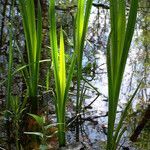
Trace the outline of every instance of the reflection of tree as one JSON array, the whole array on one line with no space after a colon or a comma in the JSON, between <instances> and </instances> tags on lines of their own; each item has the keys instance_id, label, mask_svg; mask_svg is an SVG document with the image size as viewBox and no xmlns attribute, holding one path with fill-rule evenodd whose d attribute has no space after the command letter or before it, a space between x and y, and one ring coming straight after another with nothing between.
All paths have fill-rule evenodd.
<instances>
[{"instance_id":1,"label":"reflection of tree","mask_svg":"<svg viewBox=\"0 0 150 150\"><path fill-rule=\"evenodd\" d=\"M150 119L150 105L148 105L148 107L145 112L141 120L138 124L134 132L130 138L130 140L134 142L138 140L137 139L143 129Z\"/></svg>"},{"instance_id":2,"label":"reflection of tree","mask_svg":"<svg viewBox=\"0 0 150 150\"><path fill-rule=\"evenodd\" d=\"M138 43L140 43L139 50L137 54L136 70L134 71L137 75L135 76L139 77L139 74L144 77L143 82L143 84L140 95L137 97L140 99L141 103L141 108L145 109L144 113L141 117L140 121L134 131L130 139L133 141L136 141L141 132L144 128L150 119L150 90L150 73L149 75L150 69L150 50L149 52L150 46L150 19L149 12L147 11L150 7L150 2L148 1L140 1L142 2L140 4L143 9L145 7L144 11L141 11L140 15L139 13L139 20L143 20L142 21L140 24L139 28L142 32L138 40Z\"/></svg>"},{"instance_id":3,"label":"reflection of tree","mask_svg":"<svg viewBox=\"0 0 150 150\"><path fill-rule=\"evenodd\" d=\"M49 41L48 36L49 38L48 31L48 7L47 0L40 0L40 2L42 10L42 45L41 56L41 60L43 60L48 59L49 53L48 53L49 51L47 47L49 42L47 41ZM44 63L40 64L40 80L42 85L46 82L44 82L46 78L46 76L45 78L46 74L46 73L48 69L48 64ZM36 2L37 4L37 0L33 0L35 1L35 7L37 7ZM50 66L50 63L49 64Z\"/></svg>"}]
</instances>

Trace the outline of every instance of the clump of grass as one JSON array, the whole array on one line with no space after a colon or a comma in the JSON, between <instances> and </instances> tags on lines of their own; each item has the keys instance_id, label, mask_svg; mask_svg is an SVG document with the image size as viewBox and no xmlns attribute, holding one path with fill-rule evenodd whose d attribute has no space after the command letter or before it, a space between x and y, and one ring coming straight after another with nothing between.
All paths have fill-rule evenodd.
<instances>
[{"instance_id":1,"label":"clump of grass","mask_svg":"<svg viewBox=\"0 0 150 150\"><path fill-rule=\"evenodd\" d=\"M50 138L51 138L57 133L55 132L51 134L50 135L49 129L54 127L55 126L57 125L55 124L48 124L47 125L45 116L41 116L33 114L27 114L30 116L34 119L39 126L40 127L40 131L28 132L23 132L26 134L38 136L40 139L41 140L40 149L49 149L47 140Z\"/></svg>"},{"instance_id":2,"label":"clump of grass","mask_svg":"<svg viewBox=\"0 0 150 150\"><path fill-rule=\"evenodd\" d=\"M19 134L21 120L22 118L22 114L23 116L24 111L26 108L25 109L21 103L20 105L20 101L19 97L15 96L11 96L10 103L10 109L5 111L9 114L10 119L11 117L12 123L12 128L15 130L13 131L15 134L15 140L16 150L19 150L20 145L19 140L20 132Z\"/></svg>"},{"instance_id":3,"label":"clump of grass","mask_svg":"<svg viewBox=\"0 0 150 150\"><path fill-rule=\"evenodd\" d=\"M31 100L31 109L32 113L36 113L38 108L38 104L37 95L38 89L39 71L39 63L41 52L42 34L42 17L40 3L38 0L37 18L39 19L36 19L35 11L34 0L19 0L20 7L22 18L23 16L23 25L26 43L27 54L28 58L28 68L25 68L24 72L24 76L27 86L28 91L28 95Z\"/></svg>"},{"instance_id":4,"label":"clump of grass","mask_svg":"<svg viewBox=\"0 0 150 150\"><path fill-rule=\"evenodd\" d=\"M78 67L79 65L79 71L80 75L79 78L81 78L82 59L84 44L85 37L87 28L90 11L92 4L92 0L86 0L88 1L82 0L78 1L78 5L77 12L76 20L74 28L75 34L74 43L74 52L72 56L70 67L68 72L67 81L66 78L65 57L64 49L64 45L63 32L61 28L60 35L60 46L59 48L60 50L58 54L58 50L57 37L56 28L55 7L55 0L50 0L50 5L49 9L50 17L50 41L52 52L52 58L54 71L55 85L56 91L55 104L57 117L58 129L59 145L64 147L65 143L65 114L67 98L70 86L70 83L72 79L74 68L77 58L79 58L79 62ZM81 84L79 80L78 85Z\"/></svg>"},{"instance_id":5,"label":"clump of grass","mask_svg":"<svg viewBox=\"0 0 150 150\"><path fill-rule=\"evenodd\" d=\"M119 98L120 93L120 89L125 68L126 63L132 38L133 36L137 13L138 4L138 0L131 0L131 4L127 24L126 21L127 21L126 16L125 9L126 11L125 1L123 0L110 0L110 9L111 27L111 31L108 42L107 51L107 63L108 79L108 83L109 103L108 124L108 129L107 150L115 150L118 143L121 137L125 130L124 130L120 132L121 127L123 122L122 119L124 119L126 115L124 115L119 124L119 128L115 131L114 127L116 116L117 109ZM136 95L137 89L133 95L134 96ZM128 102L131 103L131 101ZM125 112L127 111L126 109Z\"/></svg>"}]
</instances>

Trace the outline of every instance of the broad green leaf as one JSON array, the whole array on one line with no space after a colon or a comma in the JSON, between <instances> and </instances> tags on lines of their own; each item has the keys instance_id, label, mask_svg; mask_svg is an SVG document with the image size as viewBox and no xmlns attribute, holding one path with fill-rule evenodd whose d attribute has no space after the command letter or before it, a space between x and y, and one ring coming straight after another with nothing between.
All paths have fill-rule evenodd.
<instances>
[{"instance_id":1,"label":"broad green leaf","mask_svg":"<svg viewBox=\"0 0 150 150\"><path fill-rule=\"evenodd\" d=\"M45 122L45 120L44 116L40 116L33 114L29 114L28 112L28 116L29 115L34 119L35 119L37 123L41 126L43 126Z\"/></svg>"}]
</instances>

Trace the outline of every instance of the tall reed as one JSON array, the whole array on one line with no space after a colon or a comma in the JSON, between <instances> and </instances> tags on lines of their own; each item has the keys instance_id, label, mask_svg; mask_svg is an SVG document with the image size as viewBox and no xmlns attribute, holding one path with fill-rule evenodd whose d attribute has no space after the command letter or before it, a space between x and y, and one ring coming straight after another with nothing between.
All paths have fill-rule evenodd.
<instances>
[{"instance_id":1,"label":"tall reed","mask_svg":"<svg viewBox=\"0 0 150 150\"><path fill-rule=\"evenodd\" d=\"M12 43L13 39L12 41L13 35L12 29L12 25L10 22L9 27L9 57L8 68L8 72L6 86L7 88L6 95L7 93L6 98L6 110L7 110L5 114L6 120L6 128L7 136L7 140L10 141L11 132L10 131L10 118L9 120L10 114L9 116L8 110L10 110L11 104L11 97L12 81L12 77L13 79L12 75L13 59L13 41ZM11 144L9 142L8 147L9 148L11 148Z\"/></svg>"},{"instance_id":2,"label":"tall reed","mask_svg":"<svg viewBox=\"0 0 150 150\"><path fill-rule=\"evenodd\" d=\"M120 139L122 134L117 131L114 130L115 121L120 92L120 89L124 72L127 59L131 42L133 36L137 13L138 4L138 0L131 0L130 11L129 10L128 22L126 23L127 19L126 18L126 10L125 1L123 0L110 0L110 9L111 27L111 31L108 42L107 51L107 62L108 82L109 103L108 122L108 131L107 150L116 150L116 144L120 141L116 142L116 141ZM119 126L121 126L122 124L122 120L120 125L119 123ZM119 128L119 132L120 131L120 127Z\"/></svg>"},{"instance_id":3,"label":"tall reed","mask_svg":"<svg viewBox=\"0 0 150 150\"><path fill-rule=\"evenodd\" d=\"M39 71L39 63L41 52L42 34L42 17L40 4L39 0L38 1L37 17L35 14L35 11L34 0L19 0L21 14L23 18L23 25L26 43L27 54L28 58L28 69L25 69L24 74L25 81L26 81L29 99L31 100L31 109L32 113L36 113L38 108L38 102L37 95L38 89ZM36 19L37 18L39 19Z\"/></svg>"},{"instance_id":4,"label":"tall reed","mask_svg":"<svg viewBox=\"0 0 150 150\"><path fill-rule=\"evenodd\" d=\"M59 146L64 146L65 144L65 115L67 98L70 86L70 83L72 79L74 68L76 61L77 57L80 57L80 64L82 64L81 60L82 58L84 43L87 28L91 5L92 5L92 0L88 0L86 1L84 0L78 1L78 5L76 21L74 28L75 34L74 42L75 44L74 48L74 52L72 56L71 62L67 78L67 81L66 78L65 57L64 46L63 32L61 28L60 35L60 47L59 45L60 52L58 53L57 35L56 31L56 27L55 6L55 0L50 0L50 5L49 9L50 17L50 41L52 52L52 57L54 72L55 83L56 93L55 103L57 119L58 127ZM79 71L81 75L81 67Z\"/></svg>"},{"instance_id":5,"label":"tall reed","mask_svg":"<svg viewBox=\"0 0 150 150\"><path fill-rule=\"evenodd\" d=\"M94 0L90 0L84 1L86 0L82 0L78 1L78 9L76 17L75 32L75 49L77 52L77 94L76 109L76 113L78 114L80 110L80 89L82 74L82 66L83 54L85 39L86 34L88 25L88 22L92 5L92 1Z\"/></svg>"},{"instance_id":6,"label":"tall reed","mask_svg":"<svg viewBox=\"0 0 150 150\"><path fill-rule=\"evenodd\" d=\"M13 22L11 18L9 25L8 23L9 39L9 54L8 69L7 79L6 86L7 90L6 91L6 110L7 110L5 114L6 120L6 129L7 135L7 139L9 142L11 137L10 126L10 116L8 112L9 110L10 112L11 106L11 100L12 102L11 98L12 94L11 92L12 88L12 82L13 78L12 74L13 68L12 70L13 66L13 56L14 52L13 45L14 47L13 34L13 24L12 26ZM14 5L14 1L12 1L12 5L11 8L12 8L10 13L12 18L14 17L14 10L13 12ZM11 144L9 143L8 142L8 146L9 150L11 148Z\"/></svg>"}]
</instances>

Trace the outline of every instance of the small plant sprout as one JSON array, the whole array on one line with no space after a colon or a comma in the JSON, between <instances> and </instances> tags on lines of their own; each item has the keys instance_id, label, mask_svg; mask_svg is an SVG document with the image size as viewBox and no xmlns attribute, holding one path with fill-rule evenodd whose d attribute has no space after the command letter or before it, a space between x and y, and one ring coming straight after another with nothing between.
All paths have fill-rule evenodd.
<instances>
[{"instance_id":1,"label":"small plant sprout","mask_svg":"<svg viewBox=\"0 0 150 150\"><path fill-rule=\"evenodd\" d=\"M35 135L39 137L41 141L41 143L40 147L42 147L42 149L48 149L47 139L48 141L48 139L53 137L55 133L56 135L57 131L50 135L49 136L50 132L49 134L49 129L57 125L55 124L51 124L47 125L46 121L45 116L41 116L33 114L27 114L30 116L37 122L41 130L40 132L23 132L26 134Z\"/></svg>"}]
</instances>

